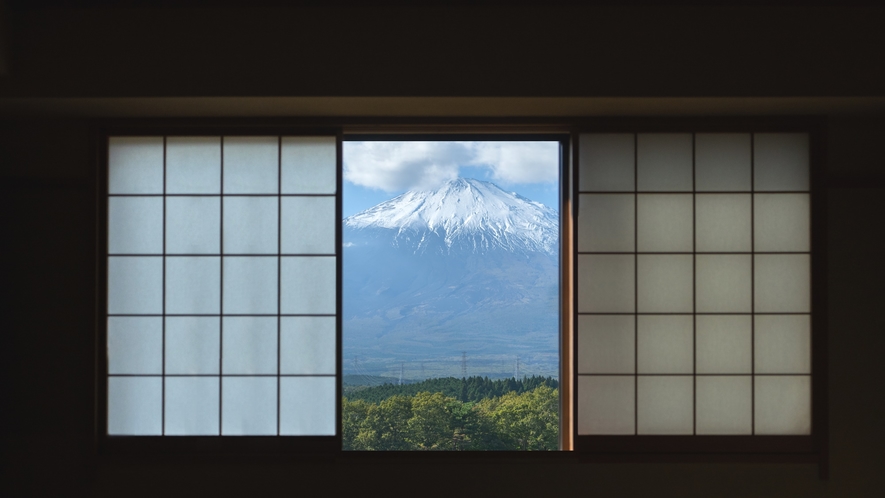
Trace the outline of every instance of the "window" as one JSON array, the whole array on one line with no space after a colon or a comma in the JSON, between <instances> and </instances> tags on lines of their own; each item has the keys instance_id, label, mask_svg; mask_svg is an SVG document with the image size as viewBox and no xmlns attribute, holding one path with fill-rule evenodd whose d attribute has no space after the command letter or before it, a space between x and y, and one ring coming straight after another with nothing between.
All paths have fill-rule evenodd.
<instances>
[{"instance_id":1,"label":"window","mask_svg":"<svg viewBox=\"0 0 885 498\"><path fill-rule=\"evenodd\" d=\"M813 190L819 165L818 134L808 123L772 122L632 127L620 122L574 123L579 132L571 135L571 176L563 176L562 386L564 447L595 459L634 454L760 454L791 461L826 461L824 358L823 342L822 201ZM131 132L104 134L107 151L107 245L106 333L98 344L109 351L103 373L105 442L114 445L126 434L195 436L177 439L185 448L197 435L302 435L281 440L320 441L328 451L340 451L341 330L340 305L341 134L334 132L318 136L267 130L243 133ZM299 339L310 354L287 358L281 345ZM249 398L265 391L276 406L260 407ZM311 291L287 282L312 282ZM302 330L328 330L305 335Z\"/></svg>"},{"instance_id":2,"label":"window","mask_svg":"<svg viewBox=\"0 0 885 498\"><path fill-rule=\"evenodd\" d=\"M820 396L811 345L821 337L820 322L812 318L812 258L820 257L812 247L813 184L809 132L733 130L651 132L581 134L578 142L576 248L576 372L577 450L586 454L669 452L682 453L763 452L801 454L812 461L821 443Z\"/></svg>"}]
</instances>

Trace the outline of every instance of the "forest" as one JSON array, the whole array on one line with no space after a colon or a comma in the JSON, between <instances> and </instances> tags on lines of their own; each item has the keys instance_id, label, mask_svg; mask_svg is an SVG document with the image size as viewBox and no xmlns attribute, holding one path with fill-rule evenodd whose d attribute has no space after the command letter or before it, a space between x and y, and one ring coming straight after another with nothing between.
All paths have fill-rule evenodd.
<instances>
[{"instance_id":1,"label":"forest","mask_svg":"<svg viewBox=\"0 0 885 498\"><path fill-rule=\"evenodd\" d=\"M345 450L368 451L483 451L488 450L509 451L546 451L559 449L559 400L558 383L552 378L535 377L521 379L491 380L483 377L431 379L417 384L376 386L349 393L342 402L343 446ZM431 393L432 386L439 390Z\"/></svg>"}]
</instances>

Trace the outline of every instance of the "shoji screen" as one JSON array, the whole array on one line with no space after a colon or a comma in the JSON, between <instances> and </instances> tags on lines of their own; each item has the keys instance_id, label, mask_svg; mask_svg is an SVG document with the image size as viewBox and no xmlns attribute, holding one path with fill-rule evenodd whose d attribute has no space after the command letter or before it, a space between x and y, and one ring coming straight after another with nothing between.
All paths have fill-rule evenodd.
<instances>
[{"instance_id":1,"label":"shoji screen","mask_svg":"<svg viewBox=\"0 0 885 498\"><path fill-rule=\"evenodd\" d=\"M336 431L337 384L337 279L338 257L337 146L335 137L224 136L152 137L111 137L108 144L107 335L107 434L112 435L334 435Z\"/></svg>"},{"instance_id":2,"label":"shoji screen","mask_svg":"<svg viewBox=\"0 0 885 498\"><path fill-rule=\"evenodd\" d=\"M580 135L577 234L577 359L578 435L805 435L811 432L811 283L809 135L800 133L627 133Z\"/></svg>"}]
</instances>

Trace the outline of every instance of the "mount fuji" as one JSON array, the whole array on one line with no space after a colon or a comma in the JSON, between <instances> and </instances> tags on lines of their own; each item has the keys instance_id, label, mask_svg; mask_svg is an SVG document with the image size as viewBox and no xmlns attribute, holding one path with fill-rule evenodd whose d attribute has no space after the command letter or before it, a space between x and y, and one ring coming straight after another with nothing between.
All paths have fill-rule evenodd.
<instances>
[{"instance_id":1,"label":"mount fuji","mask_svg":"<svg viewBox=\"0 0 885 498\"><path fill-rule=\"evenodd\" d=\"M519 356L525 373L556 374L558 367L558 326L559 322L558 263L559 224L557 211L485 181L458 178L434 190L410 191L343 220L343 321L345 371L378 374L398 372L408 363L413 378L463 374L465 356L470 366L468 375L512 376L515 357Z\"/></svg>"}]
</instances>

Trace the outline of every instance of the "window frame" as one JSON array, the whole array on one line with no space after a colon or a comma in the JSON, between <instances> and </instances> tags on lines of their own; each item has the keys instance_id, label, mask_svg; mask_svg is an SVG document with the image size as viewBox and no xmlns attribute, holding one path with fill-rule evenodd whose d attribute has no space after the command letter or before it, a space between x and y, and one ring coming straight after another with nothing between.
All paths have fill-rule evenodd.
<instances>
[{"instance_id":1,"label":"window frame","mask_svg":"<svg viewBox=\"0 0 885 498\"><path fill-rule=\"evenodd\" d=\"M97 454L107 457L122 455L262 455L410 460L431 458L463 461L563 459L585 462L755 462L816 463L823 478L828 474L826 238L825 120L815 117L753 117L707 118L475 118L453 119L418 118L192 119L139 119L103 121L95 125L97 234L96 239L96 387L95 444ZM111 136L323 135L336 137L338 170L336 208L341 213L342 142L351 136L399 136L412 140L419 135L443 135L447 137L517 136L521 134L568 136L569 146L563 152L560 185L560 346L561 438L563 451L538 453L512 452L427 453L403 452L344 452L341 448L341 395L342 390L341 337L341 223L335 228L338 247L337 404L336 435L327 437L283 436L107 436L107 170L107 139ZM577 268L576 213L579 133L713 132L801 132L810 134L810 180L811 210L812 432L806 436L595 436L589 449L577 434L576 296Z\"/></svg>"}]
</instances>

